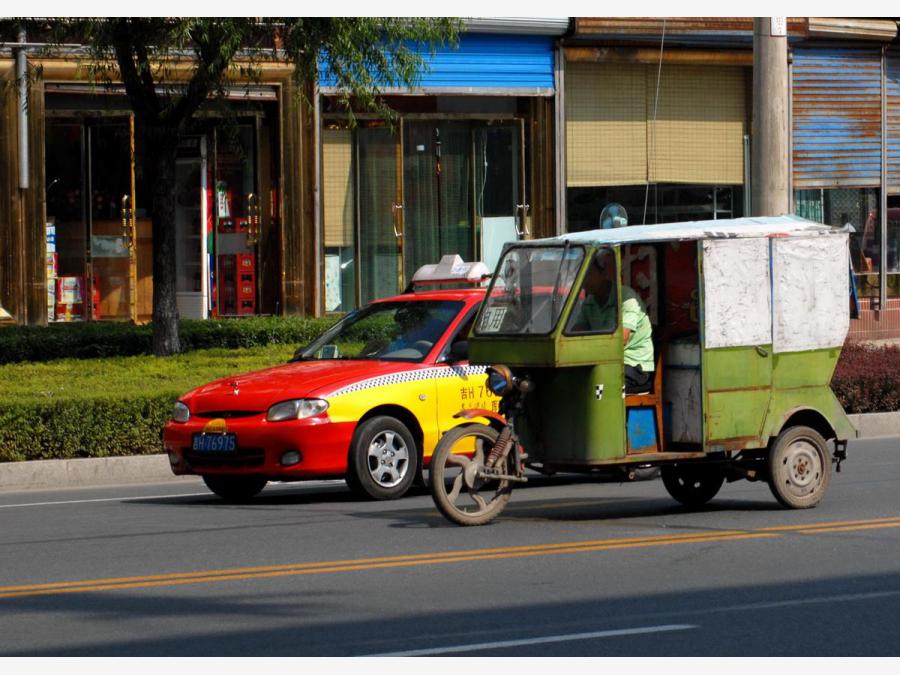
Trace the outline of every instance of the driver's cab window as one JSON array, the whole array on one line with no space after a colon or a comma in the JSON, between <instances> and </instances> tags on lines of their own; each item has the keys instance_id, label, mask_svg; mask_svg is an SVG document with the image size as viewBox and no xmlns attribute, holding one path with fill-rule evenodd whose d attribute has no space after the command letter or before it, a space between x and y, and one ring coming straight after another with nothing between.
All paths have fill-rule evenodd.
<instances>
[{"instance_id":1,"label":"driver's cab window","mask_svg":"<svg viewBox=\"0 0 900 675\"><path fill-rule=\"evenodd\" d=\"M611 249L603 249L596 254L590 262L579 291L566 328L565 333L569 335L604 334L614 333L618 324L618 279L615 256Z\"/></svg>"}]
</instances>

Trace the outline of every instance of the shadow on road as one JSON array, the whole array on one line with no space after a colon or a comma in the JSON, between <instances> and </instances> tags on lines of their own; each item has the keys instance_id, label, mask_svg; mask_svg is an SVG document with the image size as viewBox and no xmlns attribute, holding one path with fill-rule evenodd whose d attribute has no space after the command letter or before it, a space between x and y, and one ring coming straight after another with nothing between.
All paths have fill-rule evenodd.
<instances>
[{"instance_id":1,"label":"shadow on road","mask_svg":"<svg viewBox=\"0 0 900 675\"><path fill-rule=\"evenodd\" d=\"M271 580L278 590L241 597L233 583L216 584L215 594L203 596L196 592L121 591L0 600L0 619L17 617L5 627L0 656L360 656L415 649L467 645L639 627L684 624L684 631L474 651L467 655L510 656L896 656L900 643L894 622L885 619L894 616L900 592L900 573L876 575L802 579L802 583L744 584L659 593L620 593L614 579L585 580L583 597L577 602L528 602L528 584L516 583L520 590L502 602L481 597L469 609L458 609L461 602L438 596L398 597L396 607L386 612L362 607L353 621L346 618L354 594L345 574L334 575L323 590L312 590L305 576ZM463 579L477 563L463 563L443 568ZM27 631L27 626L52 618L58 620L53 631ZM73 631L74 624L91 629ZM56 647L62 639L72 644Z\"/></svg>"}]
</instances>

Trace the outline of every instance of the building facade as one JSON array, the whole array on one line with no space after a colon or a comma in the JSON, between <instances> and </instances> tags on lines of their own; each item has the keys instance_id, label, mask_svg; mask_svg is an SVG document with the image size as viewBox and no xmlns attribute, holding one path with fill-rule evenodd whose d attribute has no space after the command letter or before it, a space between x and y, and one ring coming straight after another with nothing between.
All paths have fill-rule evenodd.
<instances>
[{"instance_id":1,"label":"building facade","mask_svg":"<svg viewBox=\"0 0 900 675\"><path fill-rule=\"evenodd\" d=\"M565 175L558 188L569 230L596 228L604 205L616 201L626 207L630 223L659 223L683 220L728 218L750 215L750 154L753 102L752 71L753 21L749 18L667 18L635 19L574 18L572 32L562 40L565 69L563 77ZM850 336L859 339L900 338L900 165L900 53L896 20L789 18L786 22L788 50L790 157L792 212L828 225L851 228L851 255L860 307L860 318L852 322Z\"/></svg>"},{"instance_id":2,"label":"building facade","mask_svg":"<svg viewBox=\"0 0 900 675\"><path fill-rule=\"evenodd\" d=\"M379 297L397 293L408 283L416 269L449 253L494 264L503 242L521 237L555 234L554 194L555 154L556 41L568 29L568 19L469 20L456 48L443 47L425 57L428 67L414 91L389 91L388 102L397 114L393 122L362 116L352 129L338 103L331 76L323 70L319 84L321 221L320 267L321 311L343 312Z\"/></svg>"},{"instance_id":3,"label":"building facade","mask_svg":"<svg viewBox=\"0 0 900 675\"><path fill-rule=\"evenodd\" d=\"M566 19L469 19L456 49L437 49L415 90L386 90L394 121L361 114L351 126L331 77L323 70L308 108L292 92L288 66L268 64L261 82L232 88L223 107L204 111L179 149L177 213L178 306L182 317L342 312L404 289L416 268L451 253L493 264L504 241L596 228L605 204L623 204L631 224L749 216L753 100L753 23L751 18L576 18ZM149 194L140 170L140 134L122 91L92 86L79 72L76 59L29 59L29 68L43 71L29 86L27 112L23 117L16 95L14 49L6 44L0 60L0 258L0 321L34 324L68 320L148 320L152 300L151 237L146 208ZM894 21L802 18L787 19L790 134L789 172L794 213L851 231L852 257L861 310L850 335L870 339L900 337L900 46ZM21 188L19 128L25 128L27 188Z\"/></svg>"},{"instance_id":4,"label":"building facade","mask_svg":"<svg viewBox=\"0 0 900 675\"><path fill-rule=\"evenodd\" d=\"M141 131L121 87L90 84L75 55L51 59L30 57L27 107L18 104L14 59L0 59L0 115L0 303L7 321L28 324L62 321L124 320L142 322L150 320L152 308L152 230L148 212L151 189L141 171ZM176 210L177 304L182 319L315 311L314 285L307 282L314 260L314 237L312 116L294 94L289 67L267 63L260 82L233 85L222 102L201 111L178 150ZM28 180L23 184L19 170L26 166ZM19 141L19 129L25 130L27 143Z\"/></svg>"}]
</instances>

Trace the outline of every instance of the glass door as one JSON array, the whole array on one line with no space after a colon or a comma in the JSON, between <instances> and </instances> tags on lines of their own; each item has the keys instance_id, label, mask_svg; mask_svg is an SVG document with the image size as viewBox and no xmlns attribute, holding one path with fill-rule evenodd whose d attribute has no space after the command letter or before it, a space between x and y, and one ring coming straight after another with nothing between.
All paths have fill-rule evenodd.
<instances>
[{"instance_id":1,"label":"glass door","mask_svg":"<svg viewBox=\"0 0 900 675\"><path fill-rule=\"evenodd\" d=\"M357 181L357 233L359 264L357 279L360 304L365 304L373 300L395 294L401 289L404 279L402 264L403 256L405 217L401 182L398 178L402 153L400 138L385 127L357 128Z\"/></svg>"},{"instance_id":2,"label":"glass door","mask_svg":"<svg viewBox=\"0 0 900 675\"><path fill-rule=\"evenodd\" d=\"M134 138L134 118L130 117L97 120L87 126L89 191L88 196L89 232L87 274L84 302L91 307L91 319L136 320L135 211Z\"/></svg>"},{"instance_id":3,"label":"glass door","mask_svg":"<svg viewBox=\"0 0 900 675\"><path fill-rule=\"evenodd\" d=\"M408 280L420 266L438 262L443 255L457 254L470 261L475 255L471 202L472 196L472 132L470 122L438 121L411 121L405 125L403 174L404 194L404 273Z\"/></svg>"},{"instance_id":4,"label":"glass door","mask_svg":"<svg viewBox=\"0 0 900 675\"><path fill-rule=\"evenodd\" d=\"M524 146L524 125L522 119L511 122L481 125L474 130L475 180L475 200L476 224L480 235L481 259L492 271L497 263L504 243L529 236L529 206L525 197L525 176L523 156Z\"/></svg>"},{"instance_id":5,"label":"glass door","mask_svg":"<svg viewBox=\"0 0 900 675\"><path fill-rule=\"evenodd\" d=\"M88 228L87 201L84 197L88 184L84 168L86 161L86 127L81 121L73 118L50 118L46 128L46 213L48 316L49 321L78 321L87 319L85 300L87 293L85 283Z\"/></svg>"},{"instance_id":6,"label":"glass door","mask_svg":"<svg viewBox=\"0 0 900 675\"><path fill-rule=\"evenodd\" d=\"M260 227L260 203L258 189L256 127L253 122L242 123L235 127L217 128L214 134L215 144L214 195L213 204L214 228L216 307L218 316L256 315L258 306L257 259Z\"/></svg>"}]
</instances>

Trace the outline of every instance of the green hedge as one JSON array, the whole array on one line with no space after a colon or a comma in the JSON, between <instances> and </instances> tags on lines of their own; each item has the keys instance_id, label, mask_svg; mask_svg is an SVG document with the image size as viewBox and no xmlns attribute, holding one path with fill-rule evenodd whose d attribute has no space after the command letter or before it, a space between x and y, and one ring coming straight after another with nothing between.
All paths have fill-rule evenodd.
<instances>
[{"instance_id":1,"label":"green hedge","mask_svg":"<svg viewBox=\"0 0 900 675\"><path fill-rule=\"evenodd\" d=\"M127 323L87 322L79 323L53 324L45 327L0 327L0 364L16 363L25 361L40 362L64 358L85 359L150 354L152 347L152 325L139 326ZM334 322L334 318L288 317L251 317L243 319L209 320L181 320L180 328L183 351L217 348L244 348L279 344L302 345L308 343Z\"/></svg>"},{"instance_id":2,"label":"green hedge","mask_svg":"<svg viewBox=\"0 0 900 675\"><path fill-rule=\"evenodd\" d=\"M285 363L294 350L293 345L270 345L265 347L201 350L166 358L142 356L86 360L67 359L43 363L19 363L0 366L0 462L46 459L161 453L160 433L176 399L186 391L215 379Z\"/></svg>"},{"instance_id":3,"label":"green hedge","mask_svg":"<svg viewBox=\"0 0 900 675\"><path fill-rule=\"evenodd\" d=\"M46 459L60 459L82 457L101 457L158 453L162 451L161 430L169 416L178 394L172 393L130 398L99 398L87 400L74 399L0 406L0 462Z\"/></svg>"}]
</instances>

